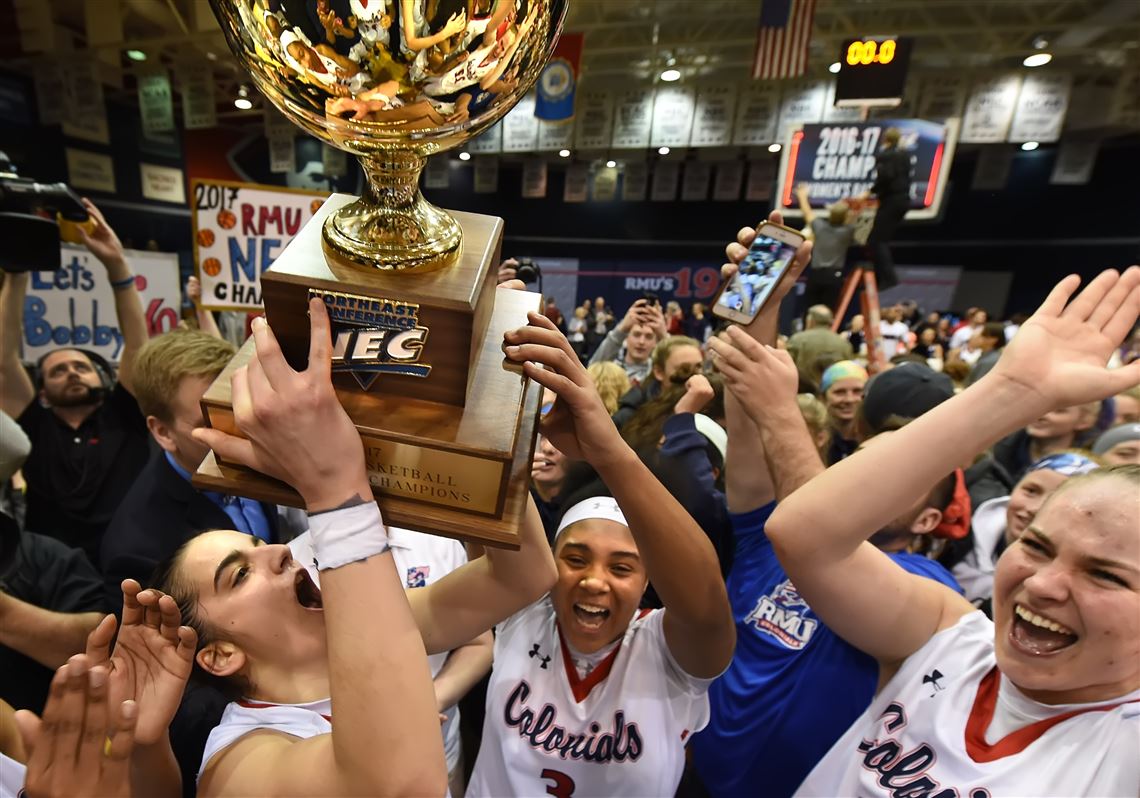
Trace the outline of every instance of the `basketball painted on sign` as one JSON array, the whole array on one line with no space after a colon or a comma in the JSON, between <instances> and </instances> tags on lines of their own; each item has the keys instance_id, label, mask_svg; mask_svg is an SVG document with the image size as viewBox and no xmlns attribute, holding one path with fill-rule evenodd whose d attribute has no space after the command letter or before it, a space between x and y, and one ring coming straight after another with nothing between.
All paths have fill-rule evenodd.
<instances>
[{"instance_id":1,"label":"basketball painted on sign","mask_svg":"<svg viewBox=\"0 0 1140 798\"><path fill-rule=\"evenodd\" d=\"M223 181L195 181L192 186L192 213L196 270L202 285L202 306L209 309L257 311L261 309L260 277L272 264L292 239L319 209L326 194L285 188Z\"/></svg>"}]
</instances>

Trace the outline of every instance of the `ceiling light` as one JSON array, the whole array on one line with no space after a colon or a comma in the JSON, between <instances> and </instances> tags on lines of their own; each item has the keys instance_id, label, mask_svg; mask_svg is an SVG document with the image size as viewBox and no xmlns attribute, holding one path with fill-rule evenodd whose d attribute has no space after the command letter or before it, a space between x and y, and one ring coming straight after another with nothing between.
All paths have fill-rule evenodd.
<instances>
[{"instance_id":1,"label":"ceiling light","mask_svg":"<svg viewBox=\"0 0 1140 798\"><path fill-rule=\"evenodd\" d=\"M571 155L571 151L568 149L561 149L559 152L559 157L567 158Z\"/></svg>"},{"instance_id":2,"label":"ceiling light","mask_svg":"<svg viewBox=\"0 0 1140 798\"><path fill-rule=\"evenodd\" d=\"M1046 37L1038 35L1040 36L1035 37L1032 43L1033 49L1041 50L1045 49L1049 43Z\"/></svg>"},{"instance_id":3,"label":"ceiling light","mask_svg":"<svg viewBox=\"0 0 1140 798\"><path fill-rule=\"evenodd\" d=\"M611 159L606 162L606 167L609 168L614 168L618 165L616 161Z\"/></svg>"},{"instance_id":4,"label":"ceiling light","mask_svg":"<svg viewBox=\"0 0 1140 798\"><path fill-rule=\"evenodd\" d=\"M1021 144L1021 149L1025 151L1031 151L1035 150L1039 147L1039 143L1036 141L1027 141Z\"/></svg>"},{"instance_id":5,"label":"ceiling light","mask_svg":"<svg viewBox=\"0 0 1140 798\"><path fill-rule=\"evenodd\" d=\"M235 107L243 111L252 109L254 103L249 99L250 93L249 88L245 85L241 85L238 89L237 95L238 95L234 102Z\"/></svg>"},{"instance_id":6,"label":"ceiling light","mask_svg":"<svg viewBox=\"0 0 1140 798\"><path fill-rule=\"evenodd\" d=\"M1048 63L1052 60L1052 54L1045 52L1036 53L1026 57L1023 61L1023 65L1030 68L1042 66Z\"/></svg>"},{"instance_id":7,"label":"ceiling light","mask_svg":"<svg viewBox=\"0 0 1140 798\"><path fill-rule=\"evenodd\" d=\"M658 154L664 156L670 154L670 147L666 146L661 146L658 150Z\"/></svg>"},{"instance_id":8,"label":"ceiling light","mask_svg":"<svg viewBox=\"0 0 1140 798\"><path fill-rule=\"evenodd\" d=\"M147 61L147 56L144 51L136 49L128 49L125 53L129 60L139 62Z\"/></svg>"},{"instance_id":9,"label":"ceiling light","mask_svg":"<svg viewBox=\"0 0 1140 798\"><path fill-rule=\"evenodd\" d=\"M680 71L674 68L670 68L663 71L660 75L660 79L665 82L674 82L680 79L681 75Z\"/></svg>"},{"instance_id":10,"label":"ceiling light","mask_svg":"<svg viewBox=\"0 0 1140 798\"><path fill-rule=\"evenodd\" d=\"M835 74L839 73L841 69L841 65L838 61L832 63L828 68L830 73Z\"/></svg>"},{"instance_id":11,"label":"ceiling light","mask_svg":"<svg viewBox=\"0 0 1140 798\"><path fill-rule=\"evenodd\" d=\"M773 143L768 146L768 151L771 153L777 153L781 151L782 145L778 143Z\"/></svg>"},{"instance_id":12,"label":"ceiling light","mask_svg":"<svg viewBox=\"0 0 1140 798\"><path fill-rule=\"evenodd\" d=\"M466 161L470 160L472 156L469 152L464 151L459 153L459 159L462 161Z\"/></svg>"}]
</instances>

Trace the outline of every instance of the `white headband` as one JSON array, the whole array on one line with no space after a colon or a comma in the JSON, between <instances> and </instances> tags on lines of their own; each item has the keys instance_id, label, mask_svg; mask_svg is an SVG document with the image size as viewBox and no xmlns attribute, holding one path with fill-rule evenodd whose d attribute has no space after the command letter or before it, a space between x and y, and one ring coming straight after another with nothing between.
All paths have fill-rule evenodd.
<instances>
[{"instance_id":1,"label":"white headband","mask_svg":"<svg viewBox=\"0 0 1140 798\"><path fill-rule=\"evenodd\" d=\"M727 447L727 431L707 415L698 413L693 416L695 429L713 444L720 454L722 460L726 457Z\"/></svg>"},{"instance_id":2,"label":"white headband","mask_svg":"<svg viewBox=\"0 0 1140 798\"><path fill-rule=\"evenodd\" d=\"M559 523L556 536L571 525L580 521L591 519L600 519L613 521L622 525L628 527L625 517L614 498L601 496L591 498L578 502L566 511Z\"/></svg>"}]
</instances>

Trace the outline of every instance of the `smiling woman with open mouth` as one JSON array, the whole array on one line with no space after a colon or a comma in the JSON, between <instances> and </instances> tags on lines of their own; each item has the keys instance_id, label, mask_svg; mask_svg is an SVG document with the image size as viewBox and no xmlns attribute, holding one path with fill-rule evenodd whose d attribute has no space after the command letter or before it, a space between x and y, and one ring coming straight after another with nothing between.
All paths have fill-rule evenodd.
<instances>
[{"instance_id":1,"label":"smiling woman with open mouth","mask_svg":"<svg viewBox=\"0 0 1140 798\"><path fill-rule=\"evenodd\" d=\"M568 507L560 521L553 547L558 576L551 593L497 626L482 743L467 792L469 798L550 794L566 796L653 796L674 794L683 772L687 739L709 721L708 686L730 663L735 643L734 621L715 551L700 527L622 439L589 375L567 341L546 317L531 313L530 326L507 333L507 357L524 364L525 374L559 395L542 424L543 434L558 451L591 464L613 496L592 495ZM663 610L638 610L650 579L665 606Z\"/></svg>"},{"instance_id":2,"label":"smiling woman with open mouth","mask_svg":"<svg viewBox=\"0 0 1140 798\"><path fill-rule=\"evenodd\" d=\"M800 786L797 795L930 796L1135 796L1140 794L1140 488L1140 465L1116 466L1073 477L1057 488L999 560L993 578L993 622L944 585L908 574L864 540L952 468L1046 412L1104 398L1140 382L1140 362L1111 371L1103 366L1140 316L1140 266L1102 273L1074 298L1077 278L1065 278L1024 326L988 376L873 447L862 450L807 483L778 507L765 528L790 578L824 624L879 661L882 689L866 712L831 749ZM867 479L867 475L890 472L892 480Z\"/></svg>"}]
</instances>

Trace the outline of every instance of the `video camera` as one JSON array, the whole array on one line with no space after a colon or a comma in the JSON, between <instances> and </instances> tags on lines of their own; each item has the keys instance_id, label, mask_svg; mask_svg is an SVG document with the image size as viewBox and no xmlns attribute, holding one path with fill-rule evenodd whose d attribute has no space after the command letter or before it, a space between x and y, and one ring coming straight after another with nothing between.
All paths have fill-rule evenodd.
<instances>
[{"instance_id":1,"label":"video camera","mask_svg":"<svg viewBox=\"0 0 1140 798\"><path fill-rule=\"evenodd\" d=\"M4 271L15 272L57 269L60 261L60 231L57 217L76 223L86 222L89 217L80 198L73 189L63 183L44 184L18 175L16 169L6 154L0 151L0 240L3 244L0 266Z\"/></svg>"}]
</instances>

